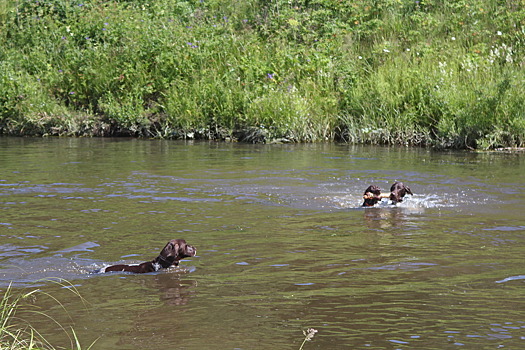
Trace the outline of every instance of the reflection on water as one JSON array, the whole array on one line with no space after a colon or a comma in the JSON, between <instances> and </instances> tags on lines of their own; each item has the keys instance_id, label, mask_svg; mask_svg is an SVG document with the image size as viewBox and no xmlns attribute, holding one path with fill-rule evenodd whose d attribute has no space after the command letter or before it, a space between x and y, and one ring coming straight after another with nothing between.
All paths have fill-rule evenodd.
<instances>
[{"instance_id":1,"label":"reflection on water","mask_svg":"<svg viewBox=\"0 0 525 350\"><path fill-rule=\"evenodd\" d=\"M497 283L502 283L512 281L521 280L525 279L525 275L520 275L516 276L511 276L498 281L495 282Z\"/></svg>"},{"instance_id":2,"label":"reflection on water","mask_svg":"<svg viewBox=\"0 0 525 350\"><path fill-rule=\"evenodd\" d=\"M100 337L94 348L107 349L209 348L236 349L298 348L303 338L302 330L311 327L319 330L307 349L371 348L375 349L522 348L525 323L522 313L523 257L525 240L523 218L525 185L521 175L525 169L524 155L484 154L326 144L312 145L254 145L115 139L28 139L0 138L0 289L12 282L17 288L37 286L61 300L72 319L79 338L87 344ZM144 262L153 259L168 239L184 238L197 247L199 256L183 260L180 267L142 275L121 273L93 274L94 270L108 264ZM403 180L415 193L394 207L385 200L375 208L361 208L363 190L372 183L386 190L394 180ZM49 320L34 318L33 323L60 346L70 343ZM57 276L71 281L88 303L68 297L67 291L41 279ZM70 323L62 308L40 298L35 302L58 321Z\"/></svg>"}]
</instances>

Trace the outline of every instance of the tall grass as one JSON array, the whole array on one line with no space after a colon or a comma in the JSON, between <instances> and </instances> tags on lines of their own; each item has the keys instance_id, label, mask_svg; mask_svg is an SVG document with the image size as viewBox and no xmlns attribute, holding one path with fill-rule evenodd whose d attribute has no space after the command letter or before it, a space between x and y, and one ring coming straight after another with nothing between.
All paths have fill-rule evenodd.
<instances>
[{"instance_id":1,"label":"tall grass","mask_svg":"<svg viewBox=\"0 0 525 350\"><path fill-rule=\"evenodd\" d=\"M34 307L28 307L34 299L44 296L50 298L62 306L60 302L51 295L41 290L34 290L27 292L16 293L10 284L5 290L0 301L0 349L22 350L37 349L35 350L48 349L55 349L30 323L26 318L21 318L18 316L21 312L32 317L43 317L58 325L68 336L71 342L70 348L79 350L82 349L78 338L73 328L69 331L61 326L58 322L45 313ZM61 286L66 287L78 297L80 296L74 287L66 281L59 279L51 279L49 282L57 283ZM87 348L88 350L93 346L94 342Z\"/></svg>"},{"instance_id":2,"label":"tall grass","mask_svg":"<svg viewBox=\"0 0 525 350\"><path fill-rule=\"evenodd\" d=\"M343 140L351 142L419 145L461 148L490 148L504 146L525 146L525 118L521 103L525 85L525 0L504 1L476 0L443 1L381 0L344 1L318 0L233 1L215 0L151 1L137 0L17 0L5 0L0 8L0 44L4 49L0 54L0 133L19 135L123 135L170 138L238 138L257 143L279 139L300 142Z\"/></svg>"},{"instance_id":3,"label":"tall grass","mask_svg":"<svg viewBox=\"0 0 525 350\"><path fill-rule=\"evenodd\" d=\"M31 328L21 329L12 325L12 321L16 316L16 312L20 302L23 299L29 298L35 291L13 297L11 286L9 286L0 301L0 348L21 349L26 349L45 348L46 344L35 339L35 331Z\"/></svg>"}]
</instances>

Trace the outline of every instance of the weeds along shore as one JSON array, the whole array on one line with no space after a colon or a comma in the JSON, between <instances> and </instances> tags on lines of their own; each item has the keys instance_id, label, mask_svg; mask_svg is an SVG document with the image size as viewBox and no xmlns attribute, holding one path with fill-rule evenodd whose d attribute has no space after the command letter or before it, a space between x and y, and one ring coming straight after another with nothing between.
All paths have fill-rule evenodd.
<instances>
[{"instance_id":1,"label":"weeds along shore","mask_svg":"<svg viewBox=\"0 0 525 350\"><path fill-rule=\"evenodd\" d=\"M0 289L1 298L0 301L0 349L21 350L55 350L57 348L50 344L41 333L32 326L28 319L43 318L52 323L66 335L70 341L70 345L67 349L76 350L86 349L90 350L96 342L96 340L86 347L81 345L76 333L73 328L66 327L31 303L41 298L48 298L57 304L67 316L67 311L61 302L53 296L39 289L19 292L14 291L11 284L5 288ZM55 284L70 291L75 296L85 301L74 286L69 282L59 278L52 278L41 281Z\"/></svg>"},{"instance_id":2,"label":"weeds along shore","mask_svg":"<svg viewBox=\"0 0 525 350\"><path fill-rule=\"evenodd\" d=\"M0 9L0 135L130 136L164 138L228 139L249 142L300 142L341 141L358 143L417 145L441 148L466 148L525 147L525 0L502 1L480 0L439 1L435 0L371 0L351 1L311 0L235 1L213 0L4 0Z\"/></svg>"}]
</instances>

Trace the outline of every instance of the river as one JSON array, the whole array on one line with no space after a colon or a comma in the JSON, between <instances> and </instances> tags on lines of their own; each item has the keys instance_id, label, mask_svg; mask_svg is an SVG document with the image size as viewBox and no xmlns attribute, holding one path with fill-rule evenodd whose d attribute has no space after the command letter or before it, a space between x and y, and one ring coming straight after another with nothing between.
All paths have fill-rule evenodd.
<instances>
[{"instance_id":1,"label":"river","mask_svg":"<svg viewBox=\"0 0 525 350\"><path fill-rule=\"evenodd\" d=\"M298 349L304 339L303 330L314 327L318 332L303 349L519 349L525 346L525 309L523 300L525 239L525 153L441 152L417 148L396 148L334 144L287 144L263 145L155 140L79 138L4 138L0 138L0 292L11 283L16 291L39 289L60 301L41 295L30 301L58 323L30 314L30 322L55 346L71 346L65 331L71 326L85 348L94 341L93 349ZM179 267L148 274L93 273L96 269L112 263L148 261L155 257L168 240L181 237L197 248L197 256L182 261ZM375 208L360 208L364 188L374 183L386 191L394 180L402 180L415 194L394 207L385 200ZM69 287L51 282L50 277L68 280ZM76 288L81 298L70 292Z\"/></svg>"}]
</instances>

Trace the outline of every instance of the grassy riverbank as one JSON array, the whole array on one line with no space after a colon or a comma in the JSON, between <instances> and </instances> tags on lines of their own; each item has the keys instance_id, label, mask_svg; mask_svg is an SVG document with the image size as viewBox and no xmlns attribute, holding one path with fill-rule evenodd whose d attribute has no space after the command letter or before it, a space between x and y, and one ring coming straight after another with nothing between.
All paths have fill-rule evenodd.
<instances>
[{"instance_id":1,"label":"grassy riverbank","mask_svg":"<svg viewBox=\"0 0 525 350\"><path fill-rule=\"evenodd\" d=\"M172 1L168 0L5 0L0 8L0 133L12 135L124 135L173 138L229 138L255 142L283 139L300 142L342 140L352 142L418 145L451 148L486 148L525 146L525 110L522 105L525 94L525 0L459 0L454 2L435 0L363 0L357 1L307 0L247 0L243 1L205 0Z\"/></svg>"}]
</instances>

